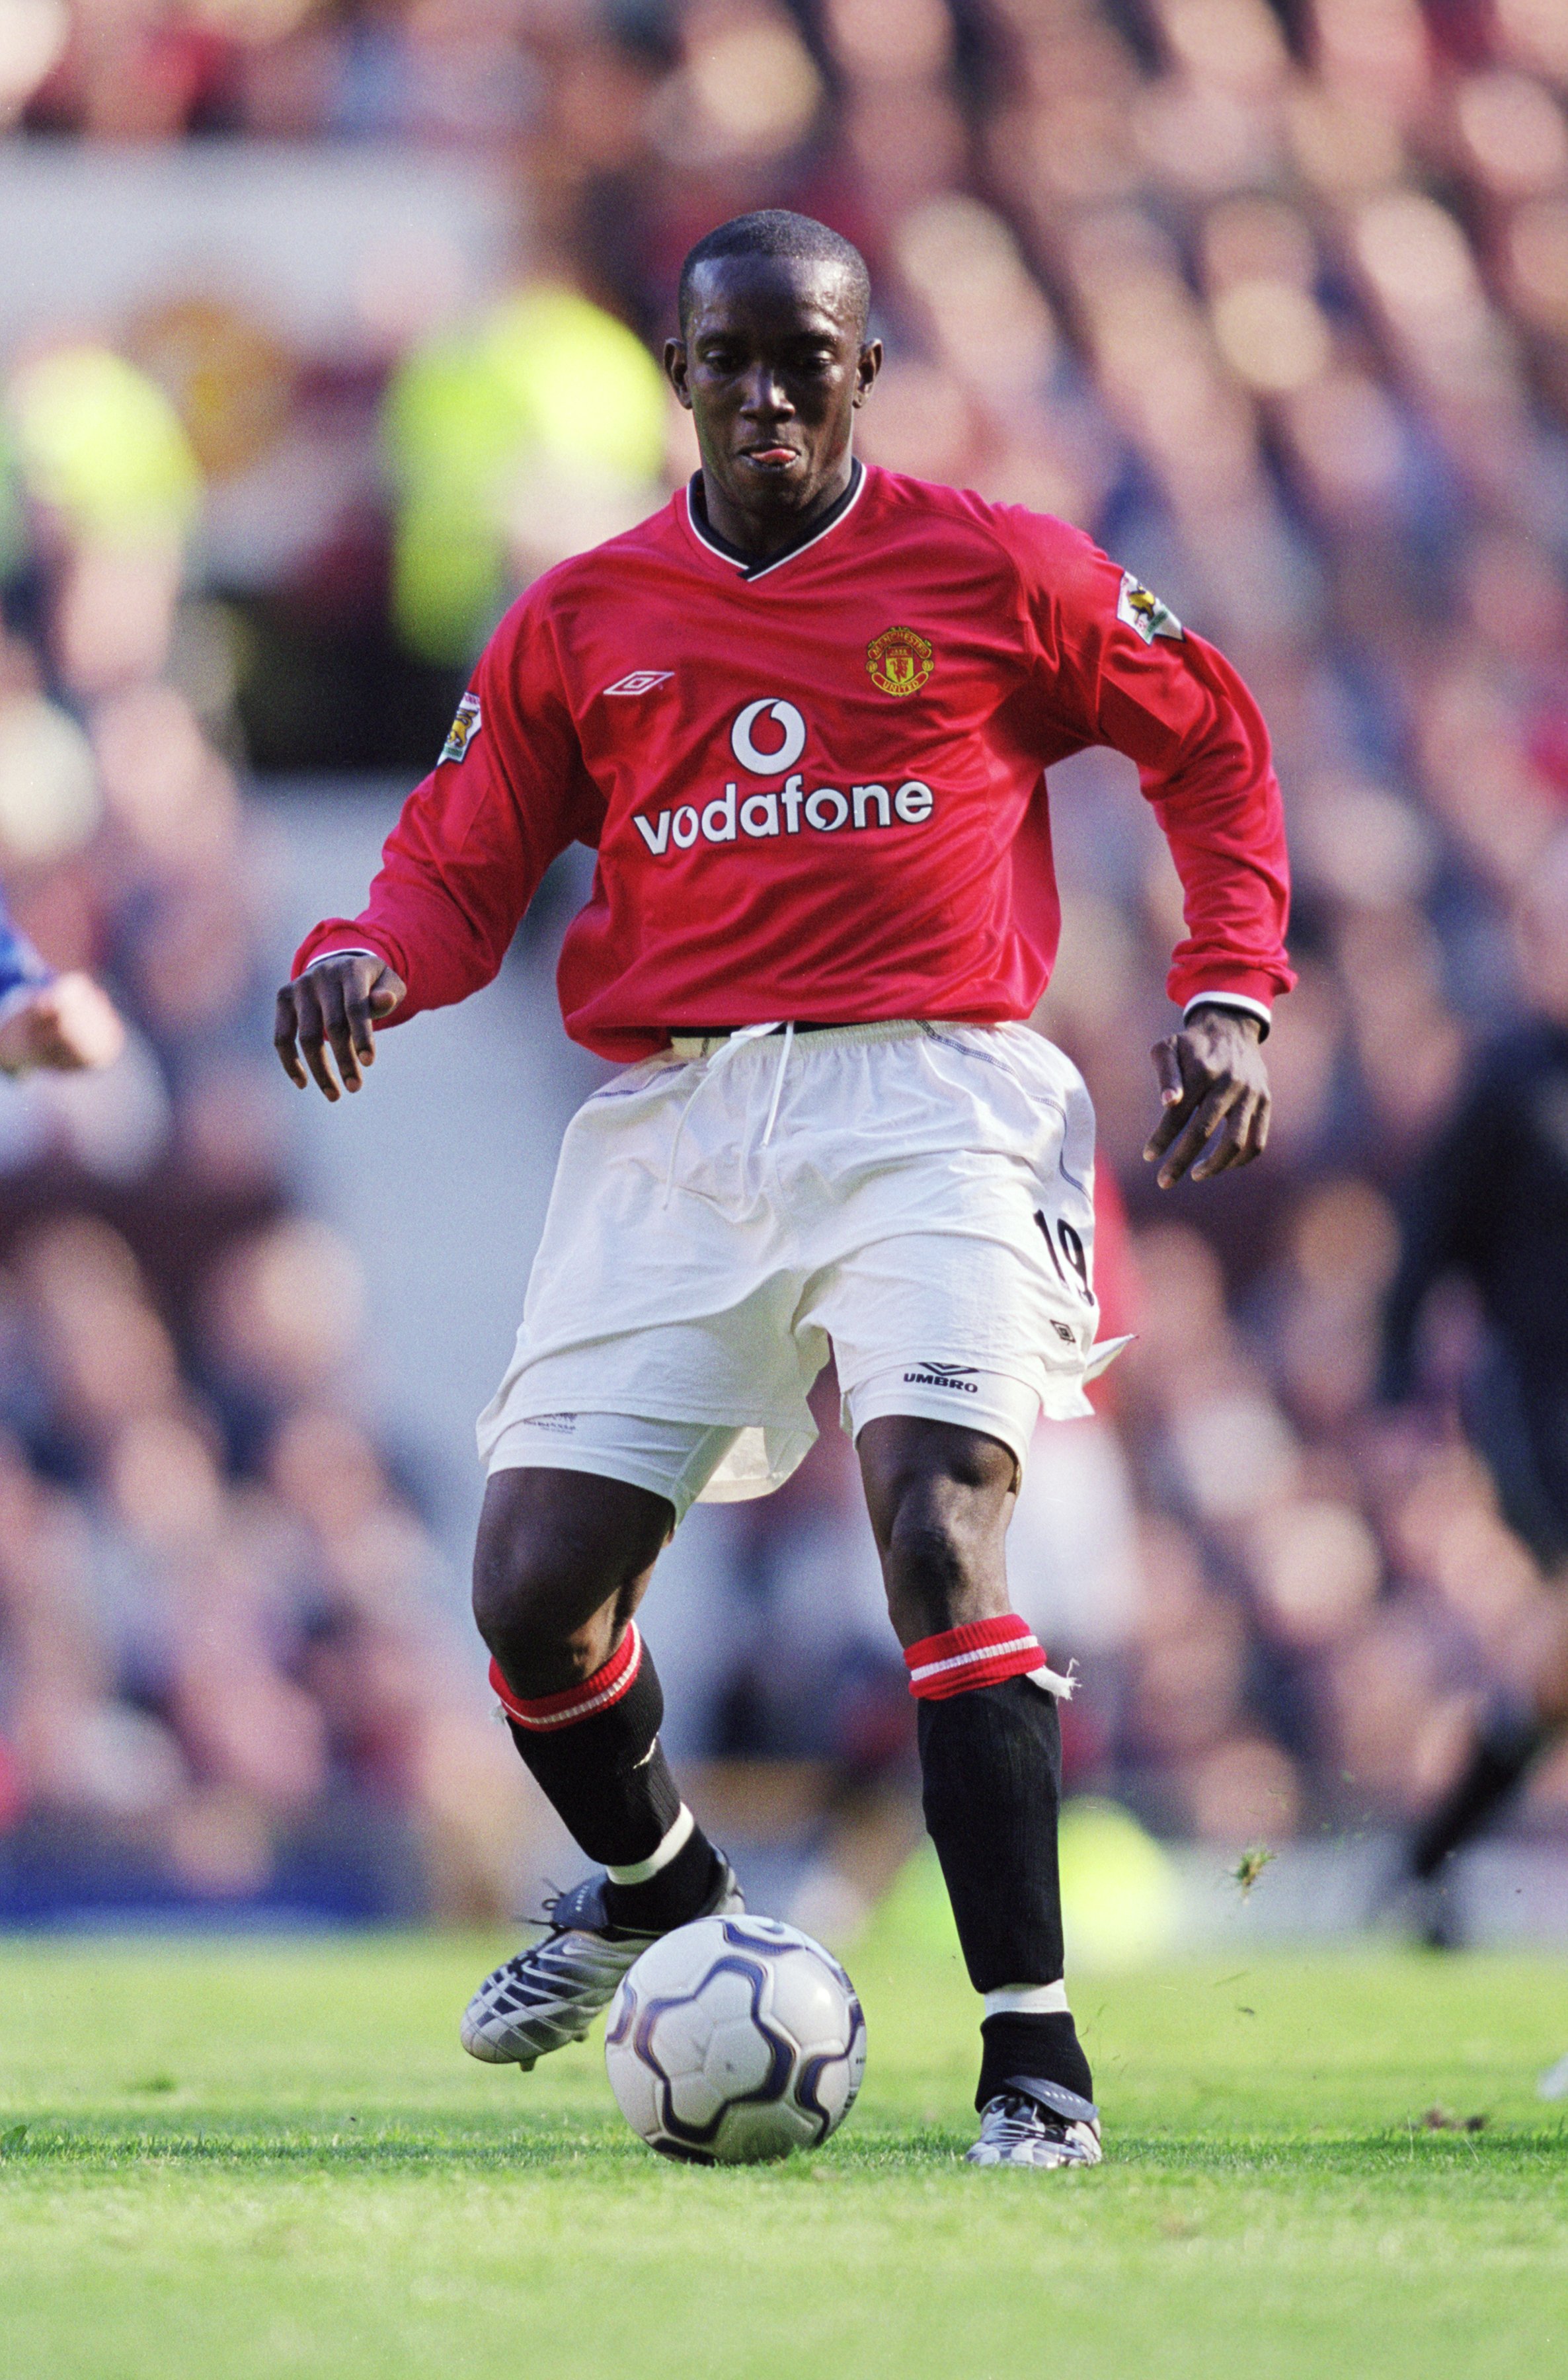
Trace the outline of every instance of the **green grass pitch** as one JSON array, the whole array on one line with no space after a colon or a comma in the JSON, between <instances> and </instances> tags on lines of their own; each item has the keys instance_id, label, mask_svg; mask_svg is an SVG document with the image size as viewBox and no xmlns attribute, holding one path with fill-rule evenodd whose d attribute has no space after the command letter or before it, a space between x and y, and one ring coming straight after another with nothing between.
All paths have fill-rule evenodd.
<instances>
[{"instance_id":1,"label":"green grass pitch","mask_svg":"<svg viewBox=\"0 0 1568 2380\"><path fill-rule=\"evenodd\" d=\"M1363 2380L1363 2375L1507 2380L1568 2370L1568 2119L1533 2096L1538 2070L1568 2046L1564 1969L1550 1960L1257 1954L1082 1984L1075 1995L1107 2116L1108 2163L1096 2173L1056 2176L965 2169L975 2007L952 1956L881 1935L850 1961L868 2008L871 2062L858 2109L827 2151L770 2170L696 2171L661 2164L625 2131L610 2099L596 2040L525 2077L473 2065L456 2047L456 2015L496 1945L435 1937L240 1944L64 1941L0 1944L0 2368L14 2380L902 2380L932 2373L976 2380ZM1432 2103L1489 2119L1480 2132L1421 2129Z\"/></svg>"}]
</instances>

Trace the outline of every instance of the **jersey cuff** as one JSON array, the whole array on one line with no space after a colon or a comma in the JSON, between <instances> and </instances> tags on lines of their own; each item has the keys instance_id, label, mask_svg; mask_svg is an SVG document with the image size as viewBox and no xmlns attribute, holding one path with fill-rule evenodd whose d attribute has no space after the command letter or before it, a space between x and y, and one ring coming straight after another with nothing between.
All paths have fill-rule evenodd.
<instances>
[{"instance_id":1,"label":"jersey cuff","mask_svg":"<svg viewBox=\"0 0 1568 2380\"><path fill-rule=\"evenodd\" d=\"M1183 1021L1185 1026L1197 1005L1207 1005L1231 1009L1251 1015L1259 1021L1262 1028L1260 1038L1267 1038L1271 1026L1271 1011L1267 1005L1245 994L1227 990L1200 991L1189 997L1183 1008Z\"/></svg>"},{"instance_id":2,"label":"jersey cuff","mask_svg":"<svg viewBox=\"0 0 1568 2380\"><path fill-rule=\"evenodd\" d=\"M383 965L388 964L383 954L365 945L335 945L331 948L314 953L300 973L308 972L317 965L332 958L351 955L373 956Z\"/></svg>"}]
</instances>

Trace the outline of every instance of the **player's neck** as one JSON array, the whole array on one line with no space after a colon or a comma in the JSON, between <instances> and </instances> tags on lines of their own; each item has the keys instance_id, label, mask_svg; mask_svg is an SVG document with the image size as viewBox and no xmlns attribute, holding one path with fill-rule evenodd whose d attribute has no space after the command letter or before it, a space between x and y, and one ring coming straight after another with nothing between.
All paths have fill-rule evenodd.
<instances>
[{"instance_id":1,"label":"player's neck","mask_svg":"<svg viewBox=\"0 0 1568 2380\"><path fill-rule=\"evenodd\" d=\"M807 506L762 510L742 508L700 469L692 482L692 500L713 540L750 563L773 558L804 542L820 527L828 516L843 505L856 485L861 468L851 453L846 451L840 468Z\"/></svg>"}]
</instances>

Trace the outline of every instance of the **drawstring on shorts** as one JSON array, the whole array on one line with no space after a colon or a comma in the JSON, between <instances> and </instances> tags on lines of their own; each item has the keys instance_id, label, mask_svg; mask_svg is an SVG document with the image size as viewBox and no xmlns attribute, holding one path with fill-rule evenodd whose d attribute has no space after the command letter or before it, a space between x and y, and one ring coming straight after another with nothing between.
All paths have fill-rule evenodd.
<instances>
[{"instance_id":1,"label":"drawstring on shorts","mask_svg":"<svg viewBox=\"0 0 1568 2380\"><path fill-rule=\"evenodd\" d=\"M677 1156L689 1110L702 1088L743 1045L776 1034L782 1034L782 1044L761 1146L769 1146L781 1100L784 1080L796 1032L794 1020L771 1022L741 1027L728 1034L718 1048L701 1061L701 1070L682 1106L672 1143L661 1206L667 1208L673 1190Z\"/></svg>"},{"instance_id":2,"label":"drawstring on shorts","mask_svg":"<svg viewBox=\"0 0 1568 2380\"><path fill-rule=\"evenodd\" d=\"M789 1056L792 1049L796 1026L792 1019L784 1024L782 1047L761 1144L765 1148L769 1146L777 1114Z\"/></svg>"}]
</instances>

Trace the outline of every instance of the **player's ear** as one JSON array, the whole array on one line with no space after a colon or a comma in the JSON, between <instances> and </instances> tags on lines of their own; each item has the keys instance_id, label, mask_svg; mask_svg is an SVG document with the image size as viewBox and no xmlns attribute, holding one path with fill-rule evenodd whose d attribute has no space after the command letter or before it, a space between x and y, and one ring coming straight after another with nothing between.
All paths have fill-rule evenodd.
<instances>
[{"instance_id":1,"label":"player's ear","mask_svg":"<svg viewBox=\"0 0 1568 2380\"><path fill-rule=\"evenodd\" d=\"M857 407L863 404L881 369L883 358L883 347L881 340L873 340L861 346L857 362L856 386L853 402Z\"/></svg>"},{"instance_id":2,"label":"player's ear","mask_svg":"<svg viewBox=\"0 0 1568 2380\"><path fill-rule=\"evenodd\" d=\"M687 380L687 357L684 339L673 338L666 341L663 352L663 370L679 402L688 410L692 407Z\"/></svg>"}]
</instances>

